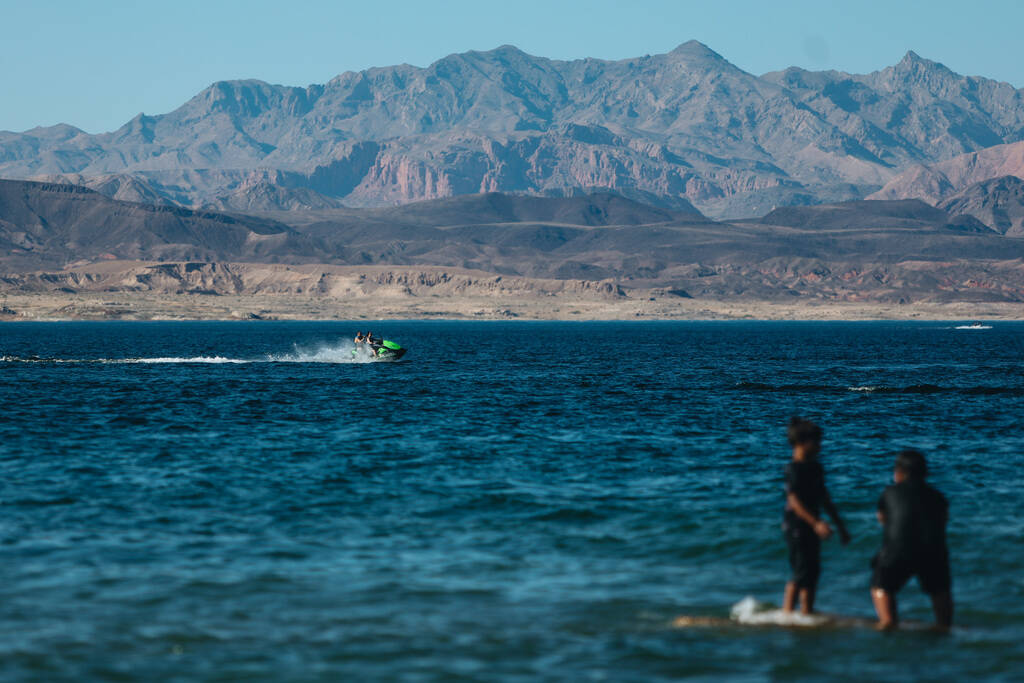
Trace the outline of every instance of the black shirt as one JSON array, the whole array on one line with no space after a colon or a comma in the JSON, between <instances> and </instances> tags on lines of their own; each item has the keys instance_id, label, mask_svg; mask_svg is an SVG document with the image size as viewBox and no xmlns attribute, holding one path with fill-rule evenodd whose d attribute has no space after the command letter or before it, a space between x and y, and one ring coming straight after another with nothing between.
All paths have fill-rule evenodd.
<instances>
[{"instance_id":1,"label":"black shirt","mask_svg":"<svg viewBox=\"0 0 1024 683\"><path fill-rule=\"evenodd\" d=\"M816 460L808 461L791 461L785 468L785 494L795 494L806 509L815 517L820 517L821 510L826 494L824 471L820 462ZM789 529L810 529L809 525L787 507L784 514L785 525Z\"/></svg>"},{"instance_id":2,"label":"black shirt","mask_svg":"<svg viewBox=\"0 0 1024 683\"><path fill-rule=\"evenodd\" d=\"M944 495L922 481L906 480L900 483L888 486L879 498L878 509L884 516L884 538L882 556L887 559L911 559L921 556L946 552L946 526L948 518L948 503Z\"/></svg>"}]
</instances>

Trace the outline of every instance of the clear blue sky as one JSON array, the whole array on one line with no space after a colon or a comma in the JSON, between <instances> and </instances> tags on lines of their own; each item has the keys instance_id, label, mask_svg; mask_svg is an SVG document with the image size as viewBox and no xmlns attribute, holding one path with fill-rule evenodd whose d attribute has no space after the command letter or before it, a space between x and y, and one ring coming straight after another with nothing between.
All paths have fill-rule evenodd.
<instances>
[{"instance_id":1,"label":"clear blue sky","mask_svg":"<svg viewBox=\"0 0 1024 683\"><path fill-rule=\"evenodd\" d=\"M702 41L742 68L757 74L790 66L865 72L895 63L910 48L961 73L983 75L1024 87L1021 35L1024 31L1024 0L779 0L632 0L531 0L377 1L319 0L172 0L168 2L110 0L0 0L0 130L20 130L64 121L94 133L114 129L138 113L157 114L171 110L215 80L251 78L292 85L321 83L344 71L404 62L424 66L449 53L513 44L533 54L557 58L622 58L667 51L691 38Z\"/></svg>"}]
</instances>

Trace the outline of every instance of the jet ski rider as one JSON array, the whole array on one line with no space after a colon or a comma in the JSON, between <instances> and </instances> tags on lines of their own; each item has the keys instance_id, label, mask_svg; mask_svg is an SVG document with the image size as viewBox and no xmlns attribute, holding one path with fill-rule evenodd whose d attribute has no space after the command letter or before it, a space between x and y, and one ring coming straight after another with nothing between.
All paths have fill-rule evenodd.
<instances>
[{"instance_id":1,"label":"jet ski rider","mask_svg":"<svg viewBox=\"0 0 1024 683\"><path fill-rule=\"evenodd\" d=\"M373 355L376 355L379 350L383 347L383 341L380 337L375 337L372 332L367 332L365 338L365 342L369 347Z\"/></svg>"},{"instance_id":2,"label":"jet ski rider","mask_svg":"<svg viewBox=\"0 0 1024 683\"><path fill-rule=\"evenodd\" d=\"M354 342L357 351L362 344L368 349L370 355L376 356L381 348L383 348L383 339L374 336L372 332L368 332L364 333L360 331L355 335Z\"/></svg>"}]
</instances>

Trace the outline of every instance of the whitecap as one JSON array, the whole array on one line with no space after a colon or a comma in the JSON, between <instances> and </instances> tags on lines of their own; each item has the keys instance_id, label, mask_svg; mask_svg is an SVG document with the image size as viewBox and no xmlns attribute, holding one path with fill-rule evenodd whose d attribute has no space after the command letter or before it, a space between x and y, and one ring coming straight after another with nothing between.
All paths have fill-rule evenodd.
<instances>
[{"instance_id":1,"label":"whitecap","mask_svg":"<svg viewBox=\"0 0 1024 683\"><path fill-rule=\"evenodd\" d=\"M760 602L751 596L747 596L731 607L730 618L737 623L748 625L772 625L785 626L816 627L828 624L831 620L830 616L815 614L808 615L797 612L788 612L765 603Z\"/></svg>"}]
</instances>

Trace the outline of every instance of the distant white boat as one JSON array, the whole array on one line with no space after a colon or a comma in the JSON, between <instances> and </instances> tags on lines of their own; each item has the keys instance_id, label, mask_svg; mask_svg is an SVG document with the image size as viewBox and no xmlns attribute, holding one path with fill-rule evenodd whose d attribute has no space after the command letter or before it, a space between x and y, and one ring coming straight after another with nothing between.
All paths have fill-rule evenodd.
<instances>
[{"instance_id":1,"label":"distant white boat","mask_svg":"<svg viewBox=\"0 0 1024 683\"><path fill-rule=\"evenodd\" d=\"M981 322L977 322L967 325L961 325L954 328L960 330L985 330L992 329L992 325L987 325Z\"/></svg>"}]
</instances>

